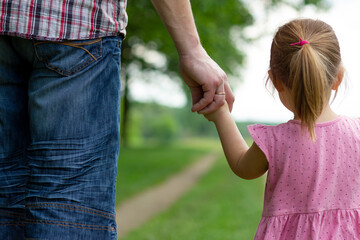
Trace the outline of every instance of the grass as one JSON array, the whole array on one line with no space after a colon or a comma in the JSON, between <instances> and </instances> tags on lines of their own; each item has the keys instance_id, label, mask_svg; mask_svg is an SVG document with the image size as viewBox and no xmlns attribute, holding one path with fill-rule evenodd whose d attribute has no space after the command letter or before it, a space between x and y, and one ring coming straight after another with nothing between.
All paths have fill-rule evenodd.
<instances>
[{"instance_id":1,"label":"grass","mask_svg":"<svg viewBox=\"0 0 360 240\"><path fill-rule=\"evenodd\" d=\"M193 189L184 196L172 207L168 210L152 219L143 226L127 235L123 240L221 240L231 240L235 239L242 240L253 239L258 224L261 217L264 182L263 178L249 181L240 179L233 174L229 168L225 160L222 156L216 163L216 164L198 183Z\"/></svg>"},{"instance_id":2,"label":"grass","mask_svg":"<svg viewBox=\"0 0 360 240\"><path fill-rule=\"evenodd\" d=\"M157 145L139 146L131 148L124 148L120 150L118 166L117 189L116 204L119 204L123 200L132 196L148 188L165 180L166 178L179 171L198 158L215 150L212 149L219 149L219 143L214 140L201 140L194 139L169 145Z\"/></svg>"}]
</instances>

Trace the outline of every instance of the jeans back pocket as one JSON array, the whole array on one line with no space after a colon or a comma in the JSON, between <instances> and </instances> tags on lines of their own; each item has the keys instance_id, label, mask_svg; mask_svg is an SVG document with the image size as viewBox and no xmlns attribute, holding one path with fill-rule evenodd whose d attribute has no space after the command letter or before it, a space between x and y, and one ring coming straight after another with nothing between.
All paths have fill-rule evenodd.
<instances>
[{"instance_id":1,"label":"jeans back pocket","mask_svg":"<svg viewBox=\"0 0 360 240\"><path fill-rule=\"evenodd\" d=\"M81 40L61 42L42 41L38 41L34 43L35 52L39 60L45 64L47 68L53 70L62 75L69 76L74 74L80 71L101 58L102 54L102 38L98 39L86 40Z\"/></svg>"}]
</instances>

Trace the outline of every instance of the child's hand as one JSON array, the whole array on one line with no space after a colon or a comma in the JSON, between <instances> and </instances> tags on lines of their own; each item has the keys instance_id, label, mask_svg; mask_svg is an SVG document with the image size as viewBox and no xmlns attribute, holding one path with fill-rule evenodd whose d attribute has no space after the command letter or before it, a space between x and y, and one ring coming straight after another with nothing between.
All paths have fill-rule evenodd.
<instances>
[{"instance_id":1,"label":"child's hand","mask_svg":"<svg viewBox=\"0 0 360 240\"><path fill-rule=\"evenodd\" d=\"M212 122L216 122L217 120L221 118L222 115L226 114L230 114L229 108L226 102L225 103L225 104L220 107L220 108L213 112L208 114L204 114L204 117L208 120Z\"/></svg>"}]
</instances>

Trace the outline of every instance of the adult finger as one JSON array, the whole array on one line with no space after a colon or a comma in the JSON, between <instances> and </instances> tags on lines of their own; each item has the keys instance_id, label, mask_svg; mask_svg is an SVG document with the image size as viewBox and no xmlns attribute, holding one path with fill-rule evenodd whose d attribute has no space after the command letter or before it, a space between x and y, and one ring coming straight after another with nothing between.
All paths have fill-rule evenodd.
<instances>
[{"instance_id":1,"label":"adult finger","mask_svg":"<svg viewBox=\"0 0 360 240\"><path fill-rule=\"evenodd\" d=\"M198 112L203 109L207 107L208 105L212 103L215 95L215 90L206 90L208 91L203 90L203 96L200 100L193 104L192 111L194 112Z\"/></svg>"},{"instance_id":2,"label":"adult finger","mask_svg":"<svg viewBox=\"0 0 360 240\"><path fill-rule=\"evenodd\" d=\"M204 108L197 113L201 114L209 114L214 112L218 109L225 104L225 95L215 95L214 100L214 101Z\"/></svg>"},{"instance_id":3,"label":"adult finger","mask_svg":"<svg viewBox=\"0 0 360 240\"><path fill-rule=\"evenodd\" d=\"M207 114L211 113L215 111L223 105L225 104L225 98L226 94L224 88L224 84L221 84L217 89L214 95L213 100L213 101L204 108L199 111L199 113L203 114Z\"/></svg>"}]
</instances>

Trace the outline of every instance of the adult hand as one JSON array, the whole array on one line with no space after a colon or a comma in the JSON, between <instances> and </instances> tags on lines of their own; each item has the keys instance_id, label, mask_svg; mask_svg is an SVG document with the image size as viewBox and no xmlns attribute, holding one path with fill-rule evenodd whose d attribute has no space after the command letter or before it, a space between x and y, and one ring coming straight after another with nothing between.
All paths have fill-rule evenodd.
<instances>
[{"instance_id":1,"label":"adult hand","mask_svg":"<svg viewBox=\"0 0 360 240\"><path fill-rule=\"evenodd\" d=\"M234 96L229 85L225 72L220 68L216 62L211 59L203 48L199 45L198 49L194 49L188 54L179 54L179 71L184 81L189 87L191 92L193 105L192 110L193 112L197 112L203 114L208 114L214 112L226 102L231 112L234 100Z\"/></svg>"},{"instance_id":2,"label":"adult hand","mask_svg":"<svg viewBox=\"0 0 360 240\"><path fill-rule=\"evenodd\" d=\"M181 76L190 89L192 96L193 104L192 111L207 114L215 111L227 101L230 112L232 107L234 101L234 97L229 86L226 75L222 69L211 59L201 45L191 10L191 5L189 0L151 0L161 19L173 40L179 56L179 68Z\"/></svg>"}]
</instances>

